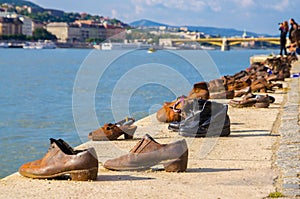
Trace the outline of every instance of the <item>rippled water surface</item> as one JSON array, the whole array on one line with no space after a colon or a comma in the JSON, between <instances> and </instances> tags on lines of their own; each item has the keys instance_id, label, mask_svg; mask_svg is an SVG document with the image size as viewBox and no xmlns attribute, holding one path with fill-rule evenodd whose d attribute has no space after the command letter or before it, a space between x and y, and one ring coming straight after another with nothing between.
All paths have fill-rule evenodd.
<instances>
[{"instance_id":1,"label":"rippled water surface","mask_svg":"<svg viewBox=\"0 0 300 199\"><path fill-rule=\"evenodd\" d=\"M127 116L121 111L124 107L124 102L128 107L128 113L137 119L144 117L156 111L164 101L171 101L179 94L189 94L186 85L222 75L233 74L249 66L249 57L255 54L267 54L273 51L249 50L224 52L214 51L207 52L203 51L160 51L150 54L142 50L126 52L81 50L73 49L38 50L12 49L0 49L0 160L0 179L16 171L20 165L25 162L34 160L43 156L49 147L49 138L61 138L66 140L70 145L75 146L87 140L86 136L88 132L98 127L90 120L93 116L90 111L81 112L80 119L84 121L82 129L76 129L73 116L74 110L81 109L88 103L84 96L88 96L93 93L92 106L100 124ZM82 96L82 101L76 101L72 109L72 96L74 92ZM73 87L78 79L78 75L85 84ZM119 116L113 115L120 110ZM95 92L89 85L95 86Z\"/></svg>"}]
</instances>

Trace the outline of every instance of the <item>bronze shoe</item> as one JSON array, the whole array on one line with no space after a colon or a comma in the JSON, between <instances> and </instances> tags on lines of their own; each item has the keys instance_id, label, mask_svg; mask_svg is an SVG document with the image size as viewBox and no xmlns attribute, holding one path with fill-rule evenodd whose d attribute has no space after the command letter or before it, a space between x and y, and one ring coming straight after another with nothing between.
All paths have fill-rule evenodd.
<instances>
[{"instance_id":1,"label":"bronze shoe","mask_svg":"<svg viewBox=\"0 0 300 199\"><path fill-rule=\"evenodd\" d=\"M170 144L160 144L153 139L150 135L146 134L134 147L135 148L131 149L128 155L124 155L120 157L106 161L103 166L107 169L120 171L141 170L149 169L149 168L160 163L162 163L164 167L167 172L181 172L185 171L187 167L188 157L188 149L187 144L185 140L181 140Z\"/></svg>"},{"instance_id":2,"label":"bronze shoe","mask_svg":"<svg viewBox=\"0 0 300 199\"><path fill-rule=\"evenodd\" d=\"M255 98L248 98L250 99L236 100L231 100L229 101L229 105L231 105L233 107L239 108L250 107L254 106L257 101Z\"/></svg>"},{"instance_id":3,"label":"bronze shoe","mask_svg":"<svg viewBox=\"0 0 300 199\"><path fill-rule=\"evenodd\" d=\"M89 133L88 138L94 141L116 140L122 135L124 134L124 138L127 139L133 139L133 136L137 128L137 126L131 125L135 122L134 118L127 118L114 124L110 123L108 124L104 124L103 127L101 127L96 130Z\"/></svg>"},{"instance_id":4,"label":"bronze shoe","mask_svg":"<svg viewBox=\"0 0 300 199\"><path fill-rule=\"evenodd\" d=\"M268 95L256 95L257 102L256 102L254 106L257 108L268 108L270 104L271 99L270 99Z\"/></svg>"},{"instance_id":5,"label":"bronze shoe","mask_svg":"<svg viewBox=\"0 0 300 199\"><path fill-rule=\"evenodd\" d=\"M98 162L96 154L94 148L89 148L85 150L75 150L67 144L67 143L60 139L58 140L51 138L50 141L51 144L49 149L45 156L41 159L31 162L23 164L19 169L19 173L25 177L41 179L46 179L60 177L68 175L72 180L79 181L83 181L94 180L97 178L98 168Z\"/></svg>"},{"instance_id":6,"label":"bronze shoe","mask_svg":"<svg viewBox=\"0 0 300 199\"><path fill-rule=\"evenodd\" d=\"M244 96L242 100L238 101L239 100L232 100L228 103L233 107L241 108L245 107L249 107L264 108L268 108L271 102L272 104L275 100L275 98L267 95L254 95L251 93L250 93L245 96Z\"/></svg>"}]
</instances>

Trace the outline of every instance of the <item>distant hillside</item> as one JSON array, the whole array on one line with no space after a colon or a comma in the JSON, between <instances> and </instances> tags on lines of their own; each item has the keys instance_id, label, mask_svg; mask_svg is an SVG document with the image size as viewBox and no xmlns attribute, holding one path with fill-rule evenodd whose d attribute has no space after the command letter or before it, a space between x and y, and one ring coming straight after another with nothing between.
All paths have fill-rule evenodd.
<instances>
[{"instance_id":1,"label":"distant hillside","mask_svg":"<svg viewBox=\"0 0 300 199\"><path fill-rule=\"evenodd\" d=\"M36 4L33 3L28 1L22 0L0 0L0 4L6 3L11 4L18 5L16 6L21 6L25 5L36 8L42 8Z\"/></svg>"},{"instance_id":2,"label":"distant hillside","mask_svg":"<svg viewBox=\"0 0 300 199\"><path fill-rule=\"evenodd\" d=\"M244 31L228 28L218 28L214 27L194 26L186 26L184 27L188 27L189 30L193 31L204 32L205 34L214 35L218 35L227 37L238 36L242 36L244 32ZM172 26L165 24L160 23L144 19L143 19L141 20L140 20L130 23L131 26L136 27L154 27L165 26L173 28L178 28L182 26ZM261 36L268 36L270 35L259 34L252 32L248 32L247 30L247 36L252 36L256 37Z\"/></svg>"},{"instance_id":3,"label":"distant hillside","mask_svg":"<svg viewBox=\"0 0 300 199\"><path fill-rule=\"evenodd\" d=\"M156 22L149 20L143 19L141 20L140 20L130 23L131 26L136 27L153 27L166 26L170 26L168 25Z\"/></svg>"},{"instance_id":4,"label":"distant hillside","mask_svg":"<svg viewBox=\"0 0 300 199\"><path fill-rule=\"evenodd\" d=\"M244 31L228 28L221 28L211 27L193 26L186 26L190 29L188 30L195 31L204 32L204 33L212 35L219 35L227 37L236 36L242 36L244 33ZM266 35L254 33L255 32L250 32L246 31L247 36L254 37L262 36L266 36Z\"/></svg>"}]
</instances>

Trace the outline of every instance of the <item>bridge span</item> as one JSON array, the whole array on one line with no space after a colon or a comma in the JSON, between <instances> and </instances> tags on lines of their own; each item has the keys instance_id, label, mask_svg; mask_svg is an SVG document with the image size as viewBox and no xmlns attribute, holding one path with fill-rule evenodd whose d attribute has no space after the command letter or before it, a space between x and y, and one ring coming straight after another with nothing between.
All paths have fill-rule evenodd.
<instances>
[{"instance_id":1,"label":"bridge span","mask_svg":"<svg viewBox=\"0 0 300 199\"><path fill-rule=\"evenodd\" d=\"M198 43L208 43L213 45L220 46L222 51L230 50L230 46L236 45L239 44L246 42L267 42L273 44L279 45L280 43L280 38L278 37L266 37L250 38L236 37L228 38L225 37L221 38L207 38L187 39L161 39L160 41L160 45L163 44L163 45L172 46L179 45L185 43L197 42Z\"/></svg>"}]
</instances>

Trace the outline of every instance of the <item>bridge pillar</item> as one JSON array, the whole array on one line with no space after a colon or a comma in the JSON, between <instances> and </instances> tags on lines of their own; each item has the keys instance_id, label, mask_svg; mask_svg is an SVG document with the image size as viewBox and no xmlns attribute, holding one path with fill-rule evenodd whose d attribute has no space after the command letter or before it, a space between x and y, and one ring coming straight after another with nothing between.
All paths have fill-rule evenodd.
<instances>
[{"instance_id":1,"label":"bridge pillar","mask_svg":"<svg viewBox=\"0 0 300 199\"><path fill-rule=\"evenodd\" d=\"M223 37L221 49L221 51L229 51L230 49L229 41L225 38L227 37Z\"/></svg>"}]
</instances>

